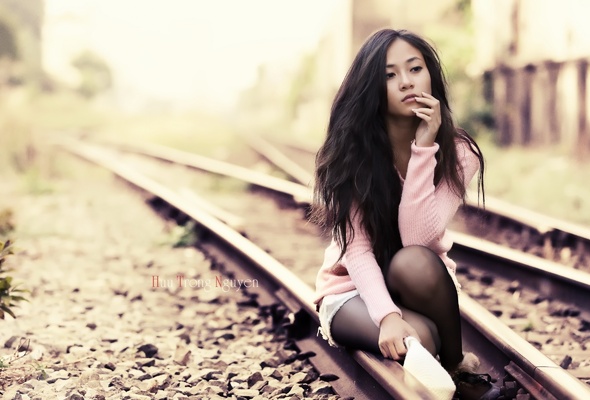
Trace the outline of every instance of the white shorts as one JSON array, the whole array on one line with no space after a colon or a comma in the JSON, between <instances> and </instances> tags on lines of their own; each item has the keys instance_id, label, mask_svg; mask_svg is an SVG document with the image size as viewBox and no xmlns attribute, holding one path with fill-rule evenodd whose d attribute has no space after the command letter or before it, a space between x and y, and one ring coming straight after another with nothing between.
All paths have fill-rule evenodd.
<instances>
[{"instance_id":1,"label":"white shorts","mask_svg":"<svg viewBox=\"0 0 590 400\"><path fill-rule=\"evenodd\" d=\"M331 333L331 324L334 316L347 301L359 295L358 290L353 290L351 291L332 295L328 295L323 298L320 305L319 310L320 327L318 328L318 332L324 339L328 341L329 345L333 347L340 347L333 339Z\"/></svg>"}]
</instances>

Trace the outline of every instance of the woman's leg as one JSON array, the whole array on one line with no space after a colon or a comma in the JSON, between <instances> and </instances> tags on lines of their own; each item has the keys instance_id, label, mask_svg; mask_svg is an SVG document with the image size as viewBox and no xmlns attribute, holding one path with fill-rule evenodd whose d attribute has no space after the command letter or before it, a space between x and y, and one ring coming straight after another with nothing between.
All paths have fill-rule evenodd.
<instances>
[{"instance_id":1,"label":"woman's leg","mask_svg":"<svg viewBox=\"0 0 590 400\"><path fill-rule=\"evenodd\" d=\"M463 360L460 315L456 288L444 264L438 255L427 248L422 246L410 246L402 249L393 257L385 276L386 283L393 296L400 299L400 303L406 307L424 316L434 322L440 338L440 347L439 354L441 363L446 369L451 370Z\"/></svg>"},{"instance_id":2,"label":"woman's leg","mask_svg":"<svg viewBox=\"0 0 590 400\"><path fill-rule=\"evenodd\" d=\"M378 344L379 330L370 317L366 305L360 297L356 296L345 303L335 315L332 320L331 329L332 337L337 343L346 347L357 348L379 354L381 354ZM423 346L429 350L433 355L437 354L438 342L438 336L434 323L427 318L398 304L403 314L403 319L409 323L417 331Z\"/></svg>"}]
</instances>

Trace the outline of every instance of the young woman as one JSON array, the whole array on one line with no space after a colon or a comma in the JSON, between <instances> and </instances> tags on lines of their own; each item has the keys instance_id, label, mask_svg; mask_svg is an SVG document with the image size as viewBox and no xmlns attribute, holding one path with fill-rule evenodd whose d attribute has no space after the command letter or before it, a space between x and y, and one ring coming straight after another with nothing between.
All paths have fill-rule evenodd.
<instances>
[{"instance_id":1,"label":"young woman","mask_svg":"<svg viewBox=\"0 0 590 400\"><path fill-rule=\"evenodd\" d=\"M499 389L475 373L479 362L472 353L463 354L457 291L461 288L455 277L456 264L446 255L453 243L445 228L466 196L466 187L478 171L478 189L484 197L483 181L484 163L482 153L474 140L466 132L454 126L447 96L446 82L437 53L424 39L408 31L387 29L376 32L365 42L353 62L333 102L326 139L317 155L314 218L332 232L333 239L325 254L325 258L316 280L316 299L322 324L321 331L330 344L363 349L400 361L407 353L403 338L415 335L453 376L460 392L475 392L474 398L497 398Z\"/></svg>"}]
</instances>

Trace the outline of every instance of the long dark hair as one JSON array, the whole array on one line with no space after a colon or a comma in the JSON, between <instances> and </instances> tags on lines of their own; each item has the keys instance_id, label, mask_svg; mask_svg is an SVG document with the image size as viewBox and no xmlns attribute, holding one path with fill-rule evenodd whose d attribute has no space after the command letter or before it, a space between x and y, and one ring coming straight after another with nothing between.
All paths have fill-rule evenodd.
<instances>
[{"instance_id":1,"label":"long dark hair","mask_svg":"<svg viewBox=\"0 0 590 400\"><path fill-rule=\"evenodd\" d=\"M360 211L362 216L361 224L370 238L374 254L381 268L387 266L391 258L402 246L398 224L398 207L401 199L402 185L394 166L394 153L386 130L385 117L387 109L386 76L385 70L387 49L394 40L402 39L420 51L424 58L431 80L432 95L439 100L442 120L436 140L440 147L436 155L437 164L435 169L434 182L435 186L443 179L447 181L454 192L464 200L466 193L466 184L463 180L456 149L456 140L464 141L479 160L478 191L485 197L483 184L484 162L481 151L473 139L465 131L455 127L447 97L447 86L439 58L434 48L422 38L408 31L385 29L377 32L367 39L357 54L336 95L332 107L325 142L316 155L316 171L312 219L331 230L341 249L340 259L355 233L351 224L353 213Z\"/></svg>"}]
</instances>

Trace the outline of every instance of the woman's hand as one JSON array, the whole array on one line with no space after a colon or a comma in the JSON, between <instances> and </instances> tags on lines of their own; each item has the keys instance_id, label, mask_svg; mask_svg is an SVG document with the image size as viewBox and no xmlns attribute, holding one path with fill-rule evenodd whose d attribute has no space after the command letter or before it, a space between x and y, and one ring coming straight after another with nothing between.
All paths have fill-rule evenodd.
<instances>
[{"instance_id":1,"label":"woman's hand","mask_svg":"<svg viewBox=\"0 0 590 400\"><path fill-rule=\"evenodd\" d=\"M419 340L419 337L415 329L406 322L402 318L397 312L389 314L381 320L379 339L379 348L384 357L399 361L406 355L407 351L404 342L404 338L408 336L413 336Z\"/></svg>"},{"instance_id":2,"label":"woman's hand","mask_svg":"<svg viewBox=\"0 0 590 400\"><path fill-rule=\"evenodd\" d=\"M429 147L433 145L439 129L441 122L440 102L434 97L426 92L422 92L422 97L415 97L415 100L419 103L425 105L425 107L417 108L412 110L418 118L422 120L417 129L415 136L415 142L417 146L425 147Z\"/></svg>"}]
</instances>

